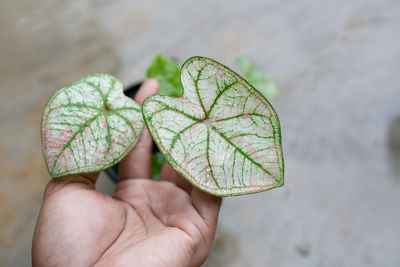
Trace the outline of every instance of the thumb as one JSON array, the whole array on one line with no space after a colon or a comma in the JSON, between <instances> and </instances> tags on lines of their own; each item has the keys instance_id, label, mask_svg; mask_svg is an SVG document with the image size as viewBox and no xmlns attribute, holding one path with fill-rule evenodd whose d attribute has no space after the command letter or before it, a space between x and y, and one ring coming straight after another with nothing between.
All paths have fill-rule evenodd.
<instances>
[{"instance_id":1,"label":"thumb","mask_svg":"<svg viewBox=\"0 0 400 267\"><path fill-rule=\"evenodd\" d=\"M84 189L95 190L95 184L99 175L98 171L97 173L91 173L76 175L71 175L59 178L53 178L47 185L45 190L44 197L45 199L52 194L61 189L69 189L73 190L78 189Z\"/></svg>"}]
</instances>

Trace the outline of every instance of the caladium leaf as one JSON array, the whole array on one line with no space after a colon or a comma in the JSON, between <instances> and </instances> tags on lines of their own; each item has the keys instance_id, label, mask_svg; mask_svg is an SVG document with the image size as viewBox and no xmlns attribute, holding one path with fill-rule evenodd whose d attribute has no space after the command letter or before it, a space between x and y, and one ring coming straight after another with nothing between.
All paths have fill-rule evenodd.
<instances>
[{"instance_id":1,"label":"caladium leaf","mask_svg":"<svg viewBox=\"0 0 400 267\"><path fill-rule=\"evenodd\" d=\"M110 167L118 162L134 147L142 133L144 124L139 105L123 94L123 85L116 78L106 74L93 74L84 77L77 81L57 91L51 96L46 105L42 116L41 133L44 157L51 177L58 177L73 174L96 172Z\"/></svg>"},{"instance_id":2,"label":"caladium leaf","mask_svg":"<svg viewBox=\"0 0 400 267\"><path fill-rule=\"evenodd\" d=\"M252 61L246 58L242 57L238 57L236 60L236 64L239 68L244 77L248 80L247 81L262 93L269 99L277 99L279 96L279 91L277 86L274 80L269 76L257 65Z\"/></svg>"},{"instance_id":3,"label":"caladium leaf","mask_svg":"<svg viewBox=\"0 0 400 267\"><path fill-rule=\"evenodd\" d=\"M232 70L213 60L202 57L193 57L186 61L181 69L181 80L184 91L183 98L156 95L148 97L143 103L142 110L146 124L155 141L164 157L174 169L195 186L214 195L224 196L248 194L266 190L283 185L283 178L284 166L282 152L280 126L278 116L270 104L263 95Z\"/></svg>"}]
</instances>

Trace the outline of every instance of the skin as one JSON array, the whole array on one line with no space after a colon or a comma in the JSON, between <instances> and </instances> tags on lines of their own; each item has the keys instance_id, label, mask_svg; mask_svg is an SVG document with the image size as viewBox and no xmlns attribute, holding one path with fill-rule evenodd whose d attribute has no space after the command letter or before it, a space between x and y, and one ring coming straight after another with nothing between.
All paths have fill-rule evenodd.
<instances>
[{"instance_id":1,"label":"skin","mask_svg":"<svg viewBox=\"0 0 400 267\"><path fill-rule=\"evenodd\" d=\"M145 129L140 141L134 149L120 164L119 174L120 180L113 195L109 196L95 190L95 184L99 174L74 175L51 180L46 188L33 239L32 252L32 266L199 266L208 256L215 233L222 198L215 197L194 188L174 171L167 163L163 165L159 182L150 181L152 140L149 132ZM147 96L158 93L158 81L151 79L144 82L135 99L140 105Z\"/></svg>"}]
</instances>

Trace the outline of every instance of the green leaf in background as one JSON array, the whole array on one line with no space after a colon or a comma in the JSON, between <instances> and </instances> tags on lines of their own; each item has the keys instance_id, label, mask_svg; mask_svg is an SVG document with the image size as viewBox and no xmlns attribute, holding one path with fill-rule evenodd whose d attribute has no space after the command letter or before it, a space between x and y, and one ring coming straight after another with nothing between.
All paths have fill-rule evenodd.
<instances>
[{"instance_id":1,"label":"green leaf in background","mask_svg":"<svg viewBox=\"0 0 400 267\"><path fill-rule=\"evenodd\" d=\"M154 59L150 65L147 70L146 77L149 78L156 78L160 84L160 88L159 93L160 95L177 96L177 97L182 95L182 86L180 80L180 68L177 63L159 54Z\"/></svg>"},{"instance_id":2,"label":"green leaf in background","mask_svg":"<svg viewBox=\"0 0 400 267\"><path fill-rule=\"evenodd\" d=\"M273 79L266 74L260 67L250 60L246 58L242 57L238 57L236 60L236 64L239 68L241 72L248 82L252 85L262 93L269 99L277 99L279 95L279 91L277 86Z\"/></svg>"},{"instance_id":3,"label":"green leaf in background","mask_svg":"<svg viewBox=\"0 0 400 267\"><path fill-rule=\"evenodd\" d=\"M156 181L158 180L160 176L161 170L164 160L164 159L161 153L159 152L155 152L152 156L152 164L151 175L151 179Z\"/></svg>"}]
</instances>

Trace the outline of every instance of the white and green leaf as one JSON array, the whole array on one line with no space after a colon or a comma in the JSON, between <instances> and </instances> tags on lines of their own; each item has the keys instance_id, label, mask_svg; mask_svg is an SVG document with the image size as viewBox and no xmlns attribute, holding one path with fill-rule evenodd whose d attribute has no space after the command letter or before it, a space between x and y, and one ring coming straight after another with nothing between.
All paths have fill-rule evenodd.
<instances>
[{"instance_id":1,"label":"white and green leaf","mask_svg":"<svg viewBox=\"0 0 400 267\"><path fill-rule=\"evenodd\" d=\"M135 145L139 139L143 130L144 123L139 105L123 94L123 87L120 81L114 77L106 74L93 74L84 77L77 81L55 92L48 101L43 112L41 127L42 144L44 156L51 177L58 177L73 174L96 172L109 168L121 160Z\"/></svg>"},{"instance_id":2,"label":"white and green leaf","mask_svg":"<svg viewBox=\"0 0 400 267\"><path fill-rule=\"evenodd\" d=\"M156 95L148 97L143 103L142 110L146 124L161 152L170 165L186 179L195 186L214 195L222 196L239 195L263 191L283 185L283 174L284 170L279 119L275 111L263 95L237 74L223 65L210 59L202 57L193 57L186 61L181 69L181 80L184 92L183 98Z\"/></svg>"}]
</instances>

